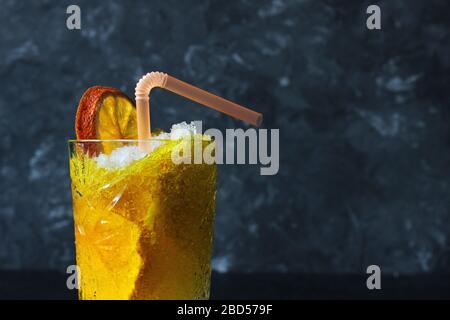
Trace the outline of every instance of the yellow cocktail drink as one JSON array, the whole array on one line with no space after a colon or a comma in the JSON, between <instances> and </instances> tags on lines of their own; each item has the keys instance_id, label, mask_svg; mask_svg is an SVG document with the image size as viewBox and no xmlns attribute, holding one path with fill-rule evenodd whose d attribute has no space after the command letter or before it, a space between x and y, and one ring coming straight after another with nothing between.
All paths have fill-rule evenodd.
<instances>
[{"instance_id":1,"label":"yellow cocktail drink","mask_svg":"<svg viewBox=\"0 0 450 320\"><path fill-rule=\"evenodd\" d=\"M162 133L156 136L151 133L149 96L152 89L159 87L251 124L259 126L262 120L262 114L215 95L161 72L150 72L143 76L136 85L135 92L136 104L123 92L113 87L93 86L85 91L78 105L75 121L76 140L69 141L76 245L76 258L79 269L79 295L81 299L207 299L209 295L217 171L213 155L215 146L209 137L203 135L191 124L182 123L172 126L170 134ZM178 146L189 146L195 153L188 155L190 162L174 161L173 155L178 153ZM198 150L202 158L205 153L208 160L198 162Z\"/></svg>"},{"instance_id":2,"label":"yellow cocktail drink","mask_svg":"<svg viewBox=\"0 0 450 320\"><path fill-rule=\"evenodd\" d=\"M216 165L202 164L175 164L171 157L172 150L181 140L159 141L160 145L148 154L139 154L138 141L89 141L75 140L69 142L76 245L76 260L80 270L79 279L79 295L81 299L207 299L209 294L217 170ZM92 154L92 150L108 150L106 154ZM212 141L203 141L203 147L207 146Z\"/></svg>"}]
</instances>

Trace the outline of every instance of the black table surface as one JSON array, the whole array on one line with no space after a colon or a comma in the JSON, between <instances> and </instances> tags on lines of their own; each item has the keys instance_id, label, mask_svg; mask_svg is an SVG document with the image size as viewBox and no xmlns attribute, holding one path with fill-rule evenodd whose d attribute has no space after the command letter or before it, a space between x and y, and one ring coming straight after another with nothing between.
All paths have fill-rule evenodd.
<instances>
[{"instance_id":1,"label":"black table surface","mask_svg":"<svg viewBox=\"0 0 450 320\"><path fill-rule=\"evenodd\" d=\"M450 299L450 275L423 275L394 277L390 276L383 276L381 280L381 290L368 290L366 286L366 275L320 275L272 273L266 274L259 274L213 273L212 277L211 294L211 299ZM67 275L54 271L30 271L0 271L0 299L76 299L78 293L74 290L68 290L66 286Z\"/></svg>"}]
</instances>

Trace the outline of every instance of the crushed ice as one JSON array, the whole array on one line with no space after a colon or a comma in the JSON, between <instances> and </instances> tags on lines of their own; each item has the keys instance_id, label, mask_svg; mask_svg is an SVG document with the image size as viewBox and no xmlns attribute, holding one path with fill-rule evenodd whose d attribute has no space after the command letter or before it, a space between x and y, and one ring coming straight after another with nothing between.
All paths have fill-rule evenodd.
<instances>
[{"instance_id":1,"label":"crushed ice","mask_svg":"<svg viewBox=\"0 0 450 320\"><path fill-rule=\"evenodd\" d=\"M170 135L170 139L173 140L177 140L187 136L191 136L197 134L197 127L194 121L189 124L185 122L182 122L177 124L172 125Z\"/></svg>"},{"instance_id":2,"label":"crushed ice","mask_svg":"<svg viewBox=\"0 0 450 320\"><path fill-rule=\"evenodd\" d=\"M147 153L143 151L139 150L138 146L123 146L112 151L110 155L101 154L94 159L100 167L111 169L124 167L139 159L143 158ZM199 133L194 121L190 123L182 122L177 124L172 125L170 133L161 133L151 141L152 147L151 149L154 150L161 145L164 144L164 140L177 140L187 136L191 136Z\"/></svg>"},{"instance_id":3,"label":"crushed ice","mask_svg":"<svg viewBox=\"0 0 450 320\"><path fill-rule=\"evenodd\" d=\"M125 147L118 148L112 151L110 155L101 154L95 159L97 163L100 167L109 168L117 168L126 166L130 164L134 161L142 158L147 154L144 152L139 150L138 146L123 146Z\"/></svg>"}]
</instances>

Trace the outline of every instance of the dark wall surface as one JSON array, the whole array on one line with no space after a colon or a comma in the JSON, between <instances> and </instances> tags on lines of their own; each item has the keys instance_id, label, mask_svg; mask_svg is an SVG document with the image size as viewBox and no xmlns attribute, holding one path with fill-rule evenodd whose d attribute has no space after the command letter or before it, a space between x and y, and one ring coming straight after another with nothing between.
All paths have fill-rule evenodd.
<instances>
[{"instance_id":1,"label":"dark wall surface","mask_svg":"<svg viewBox=\"0 0 450 320\"><path fill-rule=\"evenodd\" d=\"M218 194L214 263L216 271L352 273L361 272L370 264L379 264L384 272L401 274L450 271L450 213L449 209L450 141L449 123L450 43L450 2L417 0L376 1L281 1L77 1L82 13L82 29L70 31L66 27L66 8L72 1L3 1L0 13L0 156L0 269L63 269L74 260L72 213L66 141L74 136L74 120L77 103L86 88L96 84L118 87L133 97L135 82L146 72L160 70L262 112L265 117L263 128L280 128L280 171L276 176L260 176L258 166L221 166ZM205 127L246 128L244 124L165 92L152 93L152 125L168 129L171 123L202 119ZM366 7L374 2L382 9L382 31L369 31L366 27Z\"/></svg>"}]
</instances>

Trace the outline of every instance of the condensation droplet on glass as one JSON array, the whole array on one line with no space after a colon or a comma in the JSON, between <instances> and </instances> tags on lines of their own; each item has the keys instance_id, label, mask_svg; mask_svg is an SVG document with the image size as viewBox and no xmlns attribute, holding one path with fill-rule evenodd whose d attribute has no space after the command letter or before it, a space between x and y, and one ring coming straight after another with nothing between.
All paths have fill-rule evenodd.
<instances>
[{"instance_id":1,"label":"condensation droplet on glass","mask_svg":"<svg viewBox=\"0 0 450 320\"><path fill-rule=\"evenodd\" d=\"M123 189L113 198L111 202L108 206L107 209L109 210L113 209L116 204L118 203L122 196L125 189L125 188Z\"/></svg>"},{"instance_id":2,"label":"condensation droplet on glass","mask_svg":"<svg viewBox=\"0 0 450 320\"><path fill-rule=\"evenodd\" d=\"M79 224L77 224L77 228L79 232L81 235L85 235L85 232L83 227Z\"/></svg>"}]
</instances>

